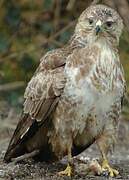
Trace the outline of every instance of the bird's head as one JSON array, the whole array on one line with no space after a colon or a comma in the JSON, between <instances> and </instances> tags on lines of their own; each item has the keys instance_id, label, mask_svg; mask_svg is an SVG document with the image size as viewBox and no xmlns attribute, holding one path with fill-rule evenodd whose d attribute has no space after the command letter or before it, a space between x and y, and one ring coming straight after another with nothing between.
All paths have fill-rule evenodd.
<instances>
[{"instance_id":1,"label":"bird's head","mask_svg":"<svg viewBox=\"0 0 129 180\"><path fill-rule=\"evenodd\" d=\"M123 22L121 18L117 12L115 10L104 5L94 5L96 6L91 6L84 11L83 11L78 20L78 22L75 29L75 33L76 33L80 36L83 41L85 40L89 42L89 43L94 41L105 40L108 42L113 44L114 42L114 45L118 45L119 43L119 38L121 34L123 27Z\"/></svg>"}]
</instances>

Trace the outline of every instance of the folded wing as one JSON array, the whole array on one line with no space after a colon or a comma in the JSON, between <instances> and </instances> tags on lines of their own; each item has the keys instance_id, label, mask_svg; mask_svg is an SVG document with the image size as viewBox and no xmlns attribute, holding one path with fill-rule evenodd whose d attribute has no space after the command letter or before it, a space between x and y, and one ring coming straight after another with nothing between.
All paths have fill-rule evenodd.
<instances>
[{"instance_id":1,"label":"folded wing","mask_svg":"<svg viewBox=\"0 0 129 180\"><path fill-rule=\"evenodd\" d=\"M63 91L65 84L64 71L64 67L66 59L62 54L62 50L60 49L56 49L58 50L51 51L44 56L41 60L41 62L39 66L34 75L28 84L24 94L25 100L23 110L21 115L20 120L15 130L6 153L4 159L5 162L9 161L12 157L17 156L24 153L23 147L24 143L28 138L32 137L35 132L38 131L38 127L42 124L44 123L54 110L56 106Z\"/></svg>"}]
</instances>

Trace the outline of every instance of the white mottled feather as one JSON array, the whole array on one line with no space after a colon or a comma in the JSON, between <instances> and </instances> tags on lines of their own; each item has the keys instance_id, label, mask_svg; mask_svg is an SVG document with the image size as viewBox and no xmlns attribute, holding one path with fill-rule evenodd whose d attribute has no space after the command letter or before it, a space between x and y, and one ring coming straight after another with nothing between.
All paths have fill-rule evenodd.
<instances>
[{"instance_id":1,"label":"white mottled feather","mask_svg":"<svg viewBox=\"0 0 129 180\"><path fill-rule=\"evenodd\" d=\"M92 116L96 116L94 123L92 125L93 128L90 129L90 133L91 131L94 138L102 128L104 125L110 123L106 119L106 118L105 114L111 110L111 106L119 99L120 100L123 95L124 88L125 82L123 78L123 83L122 85L118 78L115 82L115 86L113 89L112 85L113 77L113 73L114 73L116 77L117 77L121 70L120 69L116 67L116 70L114 71L114 67L115 61L119 61L119 58L116 59L116 57L113 53L112 48L111 50L107 44L99 43L95 43L95 44L91 46L96 46L101 49L100 59L96 58L94 61L94 56L89 55L89 57L84 57L86 58L90 58L94 63L90 72L85 78L80 79L78 83L76 81L76 77L79 71L80 71L80 67L68 67L69 61L66 65L65 70L65 75L67 79L67 82L64 91L64 96L70 99L71 103L71 104L78 103L78 106L76 110L76 119L72 121L74 129L72 130L79 130L80 134L83 132L88 122L87 120L90 112L91 117ZM105 89L99 89L94 86L91 79L96 72L96 67L100 66L101 69L107 73L107 77L104 76L104 74L101 74L101 85L105 87ZM87 49L87 47L85 47L85 52ZM97 126L98 123L98 128Z\"/></svg>"}]
</instances>

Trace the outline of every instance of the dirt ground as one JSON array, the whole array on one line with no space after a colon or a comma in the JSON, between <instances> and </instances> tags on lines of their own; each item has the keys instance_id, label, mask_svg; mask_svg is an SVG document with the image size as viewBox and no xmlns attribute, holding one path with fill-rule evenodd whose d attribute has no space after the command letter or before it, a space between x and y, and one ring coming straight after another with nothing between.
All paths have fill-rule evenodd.
<instances>
[{"instance_id":1,"label":"dirt ground","mask_svg":"<svg viewBox=\"0 0 129 180\"><path fill-rule=\"evenodd\" d=\"M60 162L53 163L37 162L32 159L25 160L15 164L9 163L11 164L5 164L2 162L4 154L7 148L9 141L18 121L18 114L13 110L7 109L5 114L1 109L0 116L0 180L28 180L32 179L37 180L67 180L65 179L81 180L85 179L90 180L110 180L113 178L111 178L107 175L104 176L84 175L75 172L73 167L72 171L72 175L71 177L63 176L59 176L57 172L61 171L61 170L65 169L66 165L66 159L64 159ZM115 152L114 154L109 156L108 161L112 168L114 168L118 170L119 171L119 175L112 179L116 180L128 180L129 178L129 121L127 121L121 120L120 123L118 143L116 146ZM94 144L84 152L80 155L84 157L97 158L99 159L99 162L101 162L101 157L99 152L95 144Z\"/></svg>"}]
</instances>

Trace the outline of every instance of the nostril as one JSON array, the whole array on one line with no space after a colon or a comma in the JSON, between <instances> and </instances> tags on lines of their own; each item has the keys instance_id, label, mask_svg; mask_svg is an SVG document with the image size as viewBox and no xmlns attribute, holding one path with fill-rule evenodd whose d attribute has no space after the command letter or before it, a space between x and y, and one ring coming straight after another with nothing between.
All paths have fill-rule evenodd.
<instances>
[{"instance_id":1,"label":"nostril","mask_svg":"<svg viewBox=\"0 0 129 180\"><path fill-rule=\"evenodd\" d=\"M95 31L96 29L96 34L97 36L100 30L101 30L99 25L97 25Z\"/></svg>"}]
</instances>

